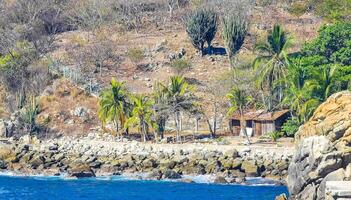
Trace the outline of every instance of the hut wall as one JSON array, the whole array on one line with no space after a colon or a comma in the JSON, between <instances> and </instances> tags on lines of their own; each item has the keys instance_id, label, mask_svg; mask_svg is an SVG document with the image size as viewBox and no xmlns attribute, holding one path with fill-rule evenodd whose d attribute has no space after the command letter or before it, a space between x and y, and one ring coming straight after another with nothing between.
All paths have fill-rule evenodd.
<instances>
[{"instance_id":1,"label":"hut wall","mask_svg":"<svg viewBox=\"0 0 351 200\"><path fill-rule=\"evenodd\" d=\"M262 126L261 122L257 121L254 121L254 128L253 126L254 130L254 136L258 136L262 135Z\"/></svg>"},{"instance_id":2,"label":"hut wall","mask_svg":"<svg viewBox=\"0 0 351 200\"><path fill-rule=\"evenodd\" d=\"M233 119L231 122L231 128L234 135L237 136L240 134L240 121L238 120Z\"/></svg>"},{"instance_id":3,"label":"hut wall","mask_svg":"<svg viewBox=\"0 0 351 200\"><path fill-rule=\"evenodd\" d=\"M261 134L259 135L263 135L274 132L276 130L274 121L262 121L261 124Z\"/></svg>"}]
</instances>

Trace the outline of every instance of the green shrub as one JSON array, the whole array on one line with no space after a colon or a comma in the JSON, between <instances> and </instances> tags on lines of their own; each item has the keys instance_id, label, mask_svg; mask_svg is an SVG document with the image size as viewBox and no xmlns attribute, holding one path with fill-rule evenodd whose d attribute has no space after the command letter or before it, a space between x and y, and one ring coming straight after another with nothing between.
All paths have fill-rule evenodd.
<instances>
[{"instance_id":1,"label":"green shrub","mask_svg":"<svg viewBox=\"0 0 351 200\"><path fill-rule=\"evenodd\" d=\"M283 134L281 133L283 132L275 131L269 134L271 139L272 139L273 142L275 142L281 137L282 137Z\"/></svg>"},{"instance_id":2,"label":"green shrub","mask_svg":"<svg viewBox=\"0 0 351 200\"><path fill-rule=\"evenodd\" d=\"M298 17L302 16L303 14L307 12L308 8L308 4L307 4L303 2L296 2L292 3L288 9L289 13Z\"/></svg>"},{"instance_id":3,"label":"green shrub","mask_svg":"<svg viewBox=\"0 0 351 200\"><path fill-rule=\"evenodd\" d=\"M172 68L178 75L182 75L186 70L190 69L191 65L190 61L186 59L176 59L172 61L170 65L171 65Z\"/></svg>"},{"instance_id":4,"label":"green shrub","mask_svg":"<svg viewBox=\"0 0 351 200\"><path fill-rule=\"evenodd\" d=\"M217 19L218 19L217 15L213 10L205 9L199 9L195 11L189 16L188 17L186 21L186 30L190 38L192 43L196 49L198 49L201 53L201 55L203 55L204 45L207 41L209 49L211 47L211 43L214 38L217 31Z\"/></svg>"},{"instance_id":5,"label":"green shrub","mask_svg":"<svg viewBox=\"0 0 351 200\"><path fill-rule=\"evenodd\" d=\"M131 49L129 49L127 53L128 58L135 64L137 64L143 60L145 56L143 50L135 48Z\"/></svg>"},{"instance_id":6,"label":"green shrub","mask_svg":"<svg viewBox=\"0 0 351 200\"><path fill-rule=\"evenodd\" d=\"M298 130L301 124L299 120L297 119L299 118L293 117L289 119L283 124L282 129L282 130L286 135L286 136L290 137L294 137L295 134Z\"/></svg>"}]
</instances>

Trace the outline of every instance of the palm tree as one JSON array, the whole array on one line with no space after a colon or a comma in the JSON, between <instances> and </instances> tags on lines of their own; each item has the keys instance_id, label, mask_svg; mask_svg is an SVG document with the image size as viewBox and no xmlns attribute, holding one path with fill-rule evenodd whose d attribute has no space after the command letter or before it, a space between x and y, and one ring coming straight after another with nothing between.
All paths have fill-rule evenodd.
<instances>
[{"instance_id":1,"label":"palm tree","mask_svg":"<svg viewBox=\"0 0 351 200\"><path fill-rule=\"evenodd\" d=\"M169 102L169 106L170 112L174 114L174 117L177 135L177 141L180 141L181 121L181 112L190 110L193 107L196 100L195 96L193 94L193 87L192 87L185 81L183 77L177 76L173 76L170 78L171 82L167 88L167 97Z\"/></svg>"},{"instance_id":2,"label":"palm tree","mask_svg":"<svg viewBox=\"0 0 351 200\"><path fill-rule=\"evenodd\" d=\"M281 101L283 97L283 90L285 85L280 84L276 84L277 81L282 79L286 77L286 68L289 62L288 61L287 49L290 47L291 41L287 34L280 25L274 25L273 30L269 32L267 38L267 42L257 44L255 48L258 51L259 55L254 62L254 67L257 71L257 83L261 89L266 89L269 91L268 110L272 109L273 105L273 99L278 99L278 101ZM274 92L274 88L277 88L278 92L278 98L276 98Z\"/></svg>"},{"instance_id":3,"label":"palm tree","mask_svg":"<svg viewBox=\"0 0 351 200\"><path fill-rule=\"evenodd\" d=\"M130 126L137 127L138 127L139 130L141 135L144 142L147 141L148 137L148 131L149 127L153 127L156 125L155 124L152 119L153 113L154 113L152 108L153 104L153 103L147 96L143 95L137 95L132 97L133 103L132 115L131 116L127 121L125 125L125 128L132 127Z\"/></svg>"},{"instance_id":4,"label":"palm tree","mask_svg":"<svg viewBox=\"0 0 351 200\"><path fill-rule=\"evenodd\" d=\"M319 82L313 79L308 79L307 70L305 66L301 65L301 59L292 60L292 61L288 68L289 74L284 81L287 86L285 90L285 96L281 103L284 106L289 106L290 110L292 111L292 115L296 114L299 121L299 123L303 123L307 121L313 112L315 108L319 105L319 100L315 97L314 93L320 88Z\"/></svg>"},{"instance_id":5,"label":"palm tree","mask_svg":"<svg viewBox=\"0 0 351 200\"><path fill-rule=\"evenodd\" d=\"M120 120L122 126L125 121L126 115L125 110L126 112L126 109L128 94L123 82L118 82L117 80L113 79L112 79L110 83L110 88L106 90L103 91L100 95L98 115L103 125L103 126L108 122L113 122L116 128L117 134L119 136L119 122Z\"/></svg>"},{"instance_id":6,"label":"palm tree","mask_svg":"<svg viewBox=\"0 0 351 200\"><path fill-rule=\"evenodd\" d=\"M156 83L153 88L154 88L153 95L154 105L155 119L157 126L157 135L159 135L161 140L162 138L163 140L166 123L168 119L170 114L169 107L169 102L167 97L168 89L168 88L161 83ZM156 135L155 140L158 139Z\"/></svg>"},{"instance_id":7,"label":"palm tree","mask_svg":"<svg viewBox=\"0 0 351 200\"><path fill-rule=\"evenodd\" d=\"M333 92L335 88L336 86L337 88L337 81L338 77L336 77L337 73L337 66L326 66L322 69L322 73L319 71L314 73L313 76L318 82L320 86L319 94L322 101L326 100ZM340 89L336 89L337 92Z\"/></svg>"},{"instance_id":8,"label":"palm tree","mask_svg":"<svg viewBox=\"0 0 351 200\"><path fill-rule=\"evenodd\" d=\"M247 95L245 91L235 87L233 87L230 92L226 95L230 102L230 107L227 113L229 115L233 114L236 111L238 111L240 115L240 125L241 131L247 138L249 144L251 143L246 131L246 124L244 118L244 110L248 108L248 107L252 102L253 101L251 96Z\"/></svg>"}]
</instances>

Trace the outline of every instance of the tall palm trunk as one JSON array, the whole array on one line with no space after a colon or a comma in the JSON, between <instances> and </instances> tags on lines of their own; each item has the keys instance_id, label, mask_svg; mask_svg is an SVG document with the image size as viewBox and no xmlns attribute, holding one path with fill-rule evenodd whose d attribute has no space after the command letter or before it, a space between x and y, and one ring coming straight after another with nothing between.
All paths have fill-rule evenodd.
<instances>
[{"instance_id":1,"label":"tall palm trunk","mask_svg":"<svg viewBox=\"0 0 351 200\"><path fill-rule=\"evenodd\" d=\"M178 142L182 141L180 139L180 126L179 111L176 111L175 114L175 119L176 133L176 138L177 142Z\"/></svg>"},{"instance_id":2,"label":"tall palm trunk","mask_svg":"<svg viewBox=\"0 0 351 200\"><path fill-rule=\"evenodd\" d=\"M120 138L119 133L119 128L118 121L117 117L116 110L114 110L114 121L113 119L116 129L117 138Z\"/></svg>"},{"instance_id":3,"label":"tall palm trunk","mask_svg":"<svg viewBox=\"0 0 351 200\"><path fill-rule=\"evenodd\" d=\"M251 142L246 130L246 122L244 118L244 114L242 109L240 109L240 122L241 132L243 132L245 137L246 137L247 140L249 145L251 145Z\"/></svg>"}]
</instances>

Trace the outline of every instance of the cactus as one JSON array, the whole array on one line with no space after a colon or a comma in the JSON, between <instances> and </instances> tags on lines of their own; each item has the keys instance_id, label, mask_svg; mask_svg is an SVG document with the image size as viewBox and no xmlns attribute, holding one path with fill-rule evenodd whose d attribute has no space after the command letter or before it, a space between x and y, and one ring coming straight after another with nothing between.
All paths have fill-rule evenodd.
<instances>
[{"instance_id":1,"label":"cactus","mask_svg":"<svg viewBox=\"0 0 351 200\"><path fill-rule=\"evenodd\" d=\"M198 49L201 53L202 56L204 53L204 47L206 41L207 43L209 48L211 47L211 43L214 38L217 31L217 19L218 19L217 15L213 10L207 9L198 9L189 16L186 21L186 30L189 36L194 47Z\"/></svg>"},{"instance_id":2,"label":"cactus","mask_svg":"<svg viewBox=\"0 0 351 200\"><path fill-rule=\"evenodd\" d=\"M24 107L21 113L21 117L24 123L25 129L30 133L34 132L37 127L36 120L37 116L39 112L39 106L37 102L36 101L35 97L31 97L30 101L28 105Z\"/></svg>"}]
</instances>

